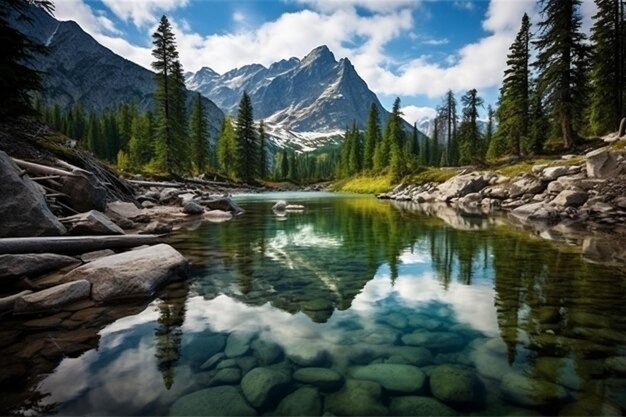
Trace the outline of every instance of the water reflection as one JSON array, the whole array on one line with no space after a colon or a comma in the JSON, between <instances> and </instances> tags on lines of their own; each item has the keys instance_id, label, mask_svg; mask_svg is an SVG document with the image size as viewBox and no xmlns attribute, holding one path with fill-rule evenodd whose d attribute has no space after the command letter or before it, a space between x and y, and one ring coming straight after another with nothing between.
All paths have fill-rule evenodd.
<instances>
[{"instance_id":1,"label":"water reflection","mask_svg":"<svg viewBox=\"0 0 626 417\"><path fill-rule=\"evenodd\" d=\"M526 232L507 227L502 220L475 215L461 215L445 207L400 205L362 197L290 196L289 201L306 205L305 211L278 217L272 211L273 196L243 200L247 214L224 224L197 225L174 236L171 242L194 261L198 277L194 281L168 287L152 304L127 308L125 314L97 311L64 346L64 357L49 355L40 371L15 375L21 383L10 404L23 403L21 409L36 413L158 415L193 409L191 394L209 387L229 385L237 386L235 403L247 404L239 388L249 369L261 366L292 376L299 368L315 366L332 369L348 380L365 371L358 367L371 364L402 364L420 367L425 373L450 371L441 365L461 367L477 383L471 402L435 397L462 414L621 414L626 407L626 304L626 275L620 267L586 263L581 253L571 247L529 238ZM9 323L11 343L0 344L3 362L46 357L48 331L32 334L22 322ZM303 384L293 381L257 408L258 413L290 409L280 400ZM396 392L385 388L375 401L379 410L397 410ZM328 413L343 391L334 392L317 391ZM435 377L418 394L436 397ZM55 342L67 340L72 330L56 330ZM74 317L72 313L60 319L62 325ZM204 407L212 394L203 394Z\"/></svg>"}]
</instances>

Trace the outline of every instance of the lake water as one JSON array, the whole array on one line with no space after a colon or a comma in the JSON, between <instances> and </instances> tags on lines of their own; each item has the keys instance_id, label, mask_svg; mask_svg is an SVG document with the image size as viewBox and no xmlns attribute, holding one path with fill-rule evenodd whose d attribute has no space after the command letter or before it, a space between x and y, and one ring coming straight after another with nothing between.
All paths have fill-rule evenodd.
<instances>
[{"instance_id":1,"label":"lake water","mask_svg":"<svg viewBox=\"0 0 626 417\"><path fill-rule=\"evenodd\" d=\"M623 267L586 263L576 247L537 239L500 221L477 216L460 216L449 210L430 215L404 206L370 197L320 193L292 193L237 197L246 214L223 224L194 224L175 233L169 242L194 262L193 279L167 287L153 302L71 310L46 319L4 320L0 332L0 414L121 415L310 415L327 413L337 415L623 415L626 410L626 273ZM279 199L306 206L305 211L276 215L270 207Z\"/></svg>"}]
</instances>

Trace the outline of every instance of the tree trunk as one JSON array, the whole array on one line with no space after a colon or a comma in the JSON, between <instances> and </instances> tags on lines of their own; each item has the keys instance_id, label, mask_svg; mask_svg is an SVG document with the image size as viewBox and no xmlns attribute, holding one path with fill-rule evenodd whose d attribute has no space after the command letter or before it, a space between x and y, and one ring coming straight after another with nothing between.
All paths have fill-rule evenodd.
<instances>
[{"instance_id":1,"label":"tree trunk","mask_svg":"<svg viewBox=\"0 0 626 417\"><path fill-rule=\"evenodd\" d=\"M121 235L117 236L70 236L48 237L6 238L0 238L0 254L41 253L54 253L79 254L102 249L123 248L159 243L161 240L161 235Z\"/></svg>"},{"instance_id":2,"label":"tree trunk","mask_svg":"<svg viewBox=\"0 0 626 417\"><path fill-rule=\"evenodd\" d=\"M561 113L560 118L560 123L564 145L565 149L570 149L576 144L577 140L577 136L573 130L571 122L569 118L566 114Z\"/></svg>"}]
</instances>

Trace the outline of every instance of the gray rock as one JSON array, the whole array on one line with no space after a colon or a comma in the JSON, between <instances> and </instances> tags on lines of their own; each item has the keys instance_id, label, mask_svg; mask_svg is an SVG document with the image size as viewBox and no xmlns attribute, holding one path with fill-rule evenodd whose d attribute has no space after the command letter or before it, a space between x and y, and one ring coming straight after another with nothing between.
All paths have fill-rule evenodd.
<instances>
[{"instance_id":1,"label":"gray rock","mask_svg":"<svg viewBox=\"0 0 626 417\"><path fill-rule=\"evenodd\" d=\"M217 372L210 382L210 386L227 385L234 385L238 384L241 380L242 375L240 368L225 368L217 371Z\"/></svg>"},{"instance_id":2,"label":"gray rock","mask_svg":"<svg viewBox=\"0 0 626 417\"><path fill-rule=\"evenodd\" d=\"M147 200L143 200L145 201L141 202L142 207L148 209L156 207L156 205L153 201Z\"/></svg>"},{"instance_id":3,"label":"gray rock","mask_svg":"<svg viewBox=\"0 0 626 417\"><path fill-rule=\"evenodd\" d=\"M301 368L294 372L293 377L295 381L305 384L313 385L323 391L335 391L340 388L344 383L344 377L336 371L328 368L323 368L311 367L309 368Z\"/></svg>"},{"instance_id":4,"label":"gray rock","mask_svg":"<svg viewBox=\"0 0 626 417\"><path fill-rule=\"evenodd\" d=\"M537 407L554 406L567 398L567 392L562 386L543 380L530 378L515 372L510 372L503 377L501 385L501 390L505 399L514 404L529 407Z\"/></svg>"},{"instance_id":5,"label":"gray rock","mask_svg":"<svg viewBox=\"0 0 626 417\"><path fill-rule=\"evenodd\" d=\"M563 184L559 181L553 181L549 183L547 187L546 192L551 194L555 194L559 193L565 189Z\"/></svg>"},{"instance_id":6,"label":"gray rock","mask_svg":"<svg viewBox=\"0 0 626 417\"><path fill-rule=\"evenodd\" d=\"M465 404L477 401L479 386L478 381L473 372L465 367L453 365L442 365L437 367L431 372L430 379L430 386L433 396L444 403L453 404Z\"/></svg>"},{"instance_id":7,"label":"gray rock","mask_svg":"<svg viewBox=\"0 0 626 417\"><path fill-rule=\"evenodd\" d=\"M222 361L217 365L216 369L218 370L230 368L234 368L238 367L237 361L234 359L226 359Z\"/></svg>"},{"instance_id":8,"label":"gray rock","mask_svg":"<svg viewBox=\"0 0 626 417\"><path fill-rule=\"evenodd\" d=\"M250 371L252 369L258 366L259 364L256 358L252 356L241 356L234 359L237 364L242 370L242 372L246 373Z\"/></svg>"},{"instance_id":9,"label":"gray rock","mask_svg":"<svg viewBox=\"0 0 626 417\"><path fill-rule=\"evenodd\" d=\"M395 416L455 416L459 414L453 409L440 402L435 399L429 397L411 396L404 396L402 397L396 397L392 398L390 406L390 415Z\"/></svg>"},{"instance_id":10,"label":"gray rock","mask_svg":"<svg viewBox=\"0 0 626 417\"><path fill-rule=\"evenodd\" d=\"M621 209L625 209L626 211L626 196L622 196L615 199L613 203L615 206Z\"/></svg>"},{"instance_id":11,"label":"gray rock","mask_svg":"<svg viewBox=\"0 0 626 417\"><path fill-rule=\"evenodd\" d=\"M90 293L91 285L87 280L80 280L63 284L16 298L13 310L17 313L22 313L44 311L58 308L70 302L89 297Z\"/></svg>"},{"instance_id":12,"label":"gray rock","mask_svg":"<svg viewBox=\"0 0 626 417\"><path fill-rule=\"evenodd\" d=\"M287 355L290 360L300 366L305 367L313 367L321 365L327 360L327 353L325 350L321 349L313 344L305 342L301 342L292 346Z\"/></svg>"},{"instance_id":13,"label":"gray rock","mask_svg":"<svg viewBox=\"0 0 626 417\"><path fill-rule=\"evenodd\" d=\"M489 185L491 178L490 174L469 173L471 174L458 175L438 186L439 194L439 199L443 201L449 201L454 198L463 197L471 193L477 193Z\"/></svg>"},{"instance_id":14,"label":"gray rock","mask_svg":"<svg viewBox=\"0 0 626 417\"><path fill-rule=\"evenodd\" d=\"M433 359L431 352L427 349L423 347L409 346L394 346L389 352L394 356L398 356L402 358L406 363L416 366L423 366L432 363Z\"/></svg>"},{"instance_id":15,"label":"gray rock","mask_svg":"<svg viewBox=\"0 0 626 417\"><path fill-rule=\"evenodd\" d=\"M165 284L181 277L186 273L188 263L180 253L170 246L165 244L159 244L145 249L130 251L98 259L71 271L64 277L64 281L87 280L92 284L92 298L97 301L104 301L118 298L135 297L151 297L157 289Z\"/></svg>"},{"instance_id":16,"label":"gray rock","mask_svg":"<svg viewBox=\"0 0 626 417\"><path fill-rule=\"evenodd\" d=\"M553 181L562 176L569 175L570 171L568 166L553 166L555 167L550 167L543 169L541 175L543 179L549 181Z\"/></svg>"},{"instance_id":17,"label":"gray rock","mask_svg":"<svg viewBox=\"0 0 626 417\"><path fill-rule=\"evenodd\" d=\"M558 212L554 209L548 206L543 202L537 202L535 203L525 204L513 210L510 214L511 216L524 222L528 222L532 221L536 222L551 223L558 221Z\"/></svg>"},{"instance_id":18,"label":"gray rock","mask_svg":"<svg viewBox=\"0 0 626 417\"><path fill-rule=\"evenodd\" d=\"M589 178L610 178L616 176L621 172L622 168L619 162L617 154L610 151L608 147L604 147L590 152L585 155L587 174Z\"/></svg>"},{"instance_id":19,"label":"gray rock","mask_svg":"<svg viewBox=\"0 0 626 417\"><path fill-rule=\"evenodd\" d=\"M209 370L215 366L218 362L222 361L225 357L225 356L223 352L220 352L216 353L204 362L200 367L201 370Z\"/></svg>"},{"instance_id":20,"label":"gray rock","mask_svg":"<svg viewBox=\"0 0 626 417\"><path fill-rule=\"evenodd\" d=\"M65 176L59 179L62 186L62 192L68 196L68 202L71 207L78 212L84 212L92 210L96 210L102 212L106 210L107 193L106 189L95 176L90 176L80 172L74 172L74 176Z\"/></svg>"},{"instance_id":21,"label":"gray rock","mask_svg":"<svg viewBox=\"0 0 626 417\"><path fill-rule=\"evenodd\" d=\"M128 220L135 221L133 220L139 218L144 215L140 209L139 209L132 203L117 201L108 203L105 213L110 219L119 224L117 220Z\"/></svg>"},{"instance_id":22,"label":"gray rock","mask_svg":"<svg viewBox=\"0 0 626 417\"><path fill-rule=\"evenodd\" d=\"M579 207L583 205L587 201L588 197L587 193L581 191L569 190L565 190L560 192L558 196L551 202L557 206L566 207Z\"/></svg>"},{"instance_id":23,"label":"gray rock","mask_svg":"<svg viewBox=\"0 0 626 417\"><path fill-rule=\"evenodd\" d=\"M322 407L322 403L318 390L312 387L302 387L297 390L283 399L278 406L276 412L280 416L317 416L321 415Z\"/></svg>"},{"instance_id":24,"label":"gray rock","mask_svg":"<svg viewBox=\"0 0 626 417\"><path fill-rule=\"evenodd\" d=\"M402 337L402 340L406 345L421 346L431 350L446 351L453 351L461 349L464 345L463 339L459 334L448 332L435 332L417 331L410 334L407 334Z\"/></svg>"},{"instance_id":25,"label":"gray rock","mask_svg":"<svg viewBox=\"0 0 626 417\"><path fill-rule=\"evenodd\" d=\"M182 210L183 214L194 215L201 214L205 211L203 207L197 203L190 201L185 204Z\"/></svg>"},{"instance_id":26,"label":"gray rock","mask_svg":"<svg viewBox=\"0 0 626 417\"><path fill-rule=\"evenodd\" d=\"M545 183L535 178L530 176L526 176L521 178L516 181L510 186L509 193L509 198L516 198L526 194L537 194L543 192L547 186Z\"/></svg>"},{"instance_id":27,"label":"gray rock","mask_svg":"<svg viewBox=\"0 0 626 417\"><path fill-rule=\"evenodd\" d=\"M290 382L290 377L284 373L279 371L263 367L259 367L253 369L246 374L242 380L241 384L241 388L247 400L256 408L263 408L284 395Z\"/></svg>"},{"instance_id":28,"label":"gray rock","mask_svg":"<svg viewBox=\"0 0 626 417\"><path fill-rule=\"evenodd\" d=\"M282 211L286 210L287 205L288 205L286 201L282 200L280 200L271 208L274 210L278 211Z\"/></svg>"},{"instance_id":29,"label":"gray rock","mask_svg":"<svg viewBox=\"0 0 626 417\"><path fill-rule=\"evenodd\" d=\"M14 309L15 300L23 296L28 295L34 293L30 290L26 290L19 293L12 295L6 297L0 298L0 312L11 311Z\"/></svg>"},{"instance_id":30,"label":"gray rock","mask_svg":"<svg viewBox=\"0 0 626 417\"><path fill-rule=\"evenodd\" d=\"M180 189L175 188L164 188L160 193L159 197L159 201L163 204L178 204L179 200L179 194L183 193Z\"/></svg>"},{"instance_id":31,"label":"gray rock","mask_svg":"<svg viewBox=\"0 0 626 417\"><path fill-rule=\"evenodd\" d=\"M256 411L250 407L238 389L232 386L220 386L218 387L204 389L184 396L175 401L170 410L169 416L256 416Z\"/></svg>"},{"instance_id":32,"label":"gray rock","mask_svg":"<svg viewBox=\"0 0 626 417\"><path fill-rule=\"evenodd\" d=\"M256 356L262 365L269 365L274 363L280 359L283 353L282 349L278 344L271 342L264 341L260 339L257 339L252 342L251 346L254 351L255 356Z\"/></svg>"},{"instance_id":33,"label":"gray rock","mask_svg":"<svg viewBox=\"0 0 626 417\"><path fill-rule=\"evenodd\" d=\"M245 211L240 207L230 198L220 198L222 199L209 200L205 200L200 203L210 210L219 210L229 212L236 216L243 213Z\"/></svg>"},{"instance_id":34,"label":"gray rock","mask_svg":"<svg viewBox=\"0 0 626 417\"><path fill-rule=\"evenodd\" d=\"M173 226L170 224L154 221L146 225L138 234L168 234L173 230Z\"/></svg>"},{"instance_id":35,"label":"gray rock","mask_svg":"<svg viewBox=\"0 0 626 417\"><path fill-rule=\"evenodd\" d=\"M249 351L250 347L250 341L253 335L247 334L239 334L231 333L228 338L224 352L227 358L233 358L245 355Z\"/></svg>"},{"instance_id":36,"label":"gray rock","mask_svg":"<svg viewBox=\"0 0 626 417\"><path fill-rule=\"evenodd\" d=\"M110 220L107 216L100 212L95 210L92 210L87 212L63 218L61 221L66 227L68 229L68 233L74 235L119 235L124 234L124 231L117 225Z\"/></svg>"},{"instance_id":37,"label":"gray rock","mask_svg":"<svg viewBox=\"0 0 626 417\"><path fill-rule=\"evenodd\" d=\"M417 394L423 391L425 382L425 374L417 367L411 365L395 364L375 364L353 368L350 373L354 379L365 380L375 382L379 384L388 391L395 394Z\"/></svg>"},{"instance_id":38,"label":"gray rock","mask_svg":"<svg viewBox=\"0 0 626 417\"><path fill-rule=\"evenodd\" d=\"M347 380L345 384L341 390L327 396L325 402L325 412L340 416L384 416L388 414L387 408L379 401L382 393L381 386L374 382L362 380Z\"/></svg>"},{"instance_id":39,"label":"gray rock","mask_svg":"<svg viewBox=\"0 0 626 417\"><path fill-rule=\"evenodd\" d=\"M13 281L21 277L27 277L32 278L48 272L56 270L73 265L77 266L81 262L72 257L54 254L7 254L5 255L0 255L0 280L4 281L8 280Z\"/></svg>"},{"instance_id":40,"label":"gray rock","mask_svg":"<svg viewBox=\"0 0 626 417\"><path fill-rule=\"evenodd\" d=\"M0 219L0 237L45 236L63 235L67 230L50 211L46 204L44 196L38 185L25 175L20 175L21 171L5 152L0 151L0 197Z\"/></svg>"},{"instance_id":41,"label":"gray rock","mask_svg":"<svg viewBox=\"0 0 626 417\"><path fill-rule=\"evenodd\" d=\"M89 262L93 261L97 259L116 254L113 250L109 249L104 249L102 250L94 251L86 253L80 255L81 260L86 263Z\"/></svg>"}]
</instances>

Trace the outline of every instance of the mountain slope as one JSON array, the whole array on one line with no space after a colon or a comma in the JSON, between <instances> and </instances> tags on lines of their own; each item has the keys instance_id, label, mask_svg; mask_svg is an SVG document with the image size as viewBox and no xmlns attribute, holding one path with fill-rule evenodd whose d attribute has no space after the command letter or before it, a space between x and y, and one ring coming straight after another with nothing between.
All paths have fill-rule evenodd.
<instances>
[{"instance_id":1,"label":"mountain slope","mask_svg":"<svg viewBox=\"0 0 626 417\"><path fill-rule=\"evenodd\" d=\"M66 108L78 102L88 111L101 112L117 105L135 100L141 110L147 110L153 107L154 73L114 53L99 43L72 21L60 22L38 8L32 8L31 15L33 19L32 25L26 22L13 20L12 24L31 37L47 45L50 50L49 54L37 58L32 64L36 69L45 72L42 101L44 105L56 104ZM207 118L209 122L211 137L215 139L224 116L222 111L210 100L206 100L205 105ZM189 91L188 102L192 99L193 93Z\"/></svg>"},{"instance_id":2,"label":"mountain slope","mask_svg":"<svg viewBox=\"0 0 626 417\"><path fill-rule=\"evenodd\" d=\"M347 58L337 61L331 51L325 46L319 46L301 60L293 58L275 63L268 68L258 64L248 65L220 75L206 66L196 73L188 73L186 79L188 88L198 91L212 100L228 114L236 113L239 100L245 90L250 96L253 104L255 120L264 119L277 146L291 146L304 151L337 142L347 127L355 121L361 129L365 129L370 106L373 102L377 107L381 116L381 123L385 123L389 115Z\"/></svg>"}]
</instances>

